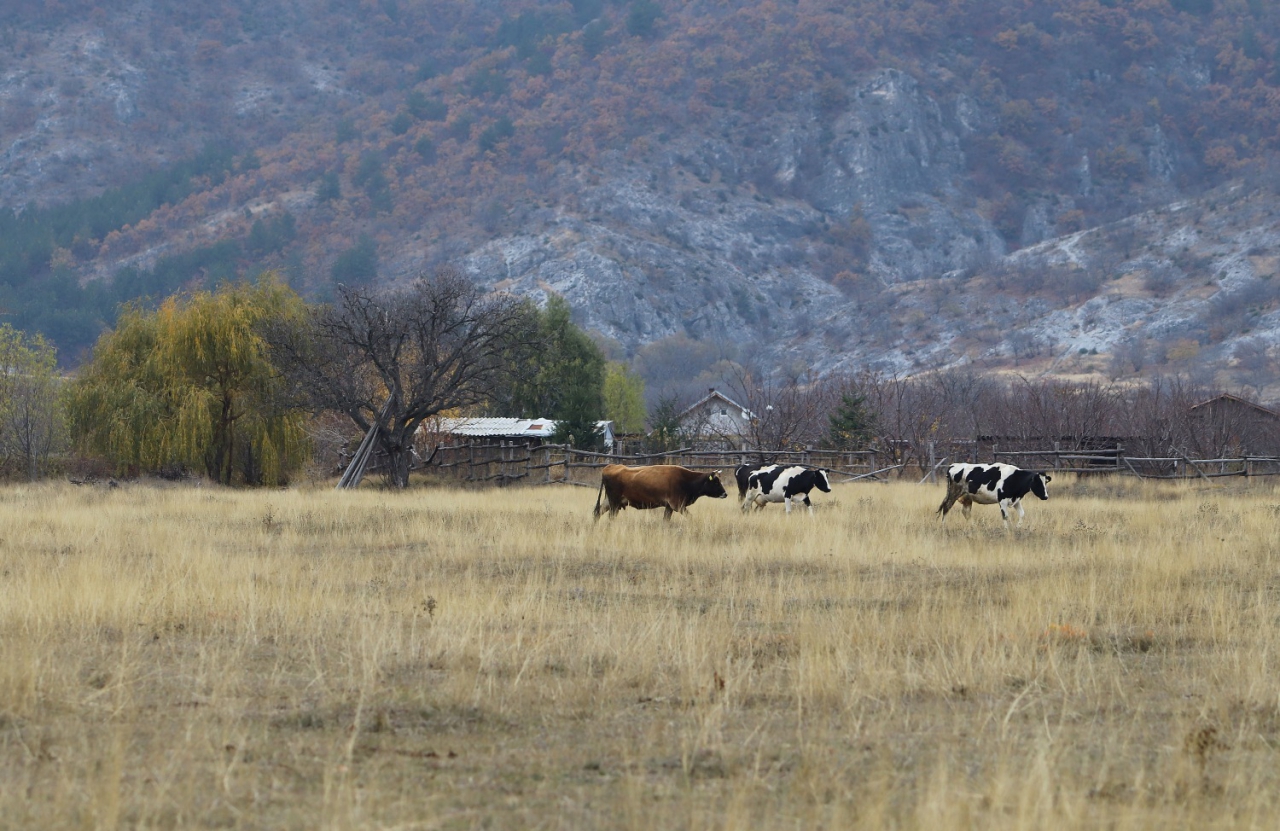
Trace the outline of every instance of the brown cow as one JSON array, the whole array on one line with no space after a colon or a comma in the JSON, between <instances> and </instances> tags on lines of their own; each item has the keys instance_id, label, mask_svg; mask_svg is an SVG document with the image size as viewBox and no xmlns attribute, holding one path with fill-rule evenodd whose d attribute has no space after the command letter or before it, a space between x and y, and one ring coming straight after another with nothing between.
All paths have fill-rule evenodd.
<instances>
[{"instance_id":1,"label":"brown cow","mask_svg":"<svg viewBox=\"0 0 1280 831\"><path fill-rule=\"evenodd\" d=\"M601 494L607 494L609 503L607 509L611 519L622 509L629 506L638 509L665 508L664 519L669 520L674 511L685 512L687 507L701 497L728 498L717 473L697 472L677 465L661 465L630 467L612 463L602 470L602 479L593 516L598 520L602 512Z\"/></svg>"}]
</instances>

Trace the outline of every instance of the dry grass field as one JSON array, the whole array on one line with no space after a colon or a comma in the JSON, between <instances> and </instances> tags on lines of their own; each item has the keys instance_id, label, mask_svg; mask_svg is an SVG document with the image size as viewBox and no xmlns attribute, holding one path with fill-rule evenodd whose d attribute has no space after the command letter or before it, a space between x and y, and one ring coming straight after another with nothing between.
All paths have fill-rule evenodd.
<instances>
[{"instance_id":1,"label":"dry grass field","mask_svg":"<svg viewBox=\"0 0 1280 831\"><path fill-rule=\"evenodd\" d=\"M685 517L630 511L593 525L594 491L565 487L463 492L441 488L231 492L219 488L12 486L0 490L0 828L1271 828L1280 820L1280 493L1265 485L1215 487L1095 480L1053 483L1050 502L1028 504L1026 525L1006 533L993 506L935 522L942 486L852 484L815 496L815 517L774 507L744 518L731 499L698 502Z\"/></svg>"}]
</instances>

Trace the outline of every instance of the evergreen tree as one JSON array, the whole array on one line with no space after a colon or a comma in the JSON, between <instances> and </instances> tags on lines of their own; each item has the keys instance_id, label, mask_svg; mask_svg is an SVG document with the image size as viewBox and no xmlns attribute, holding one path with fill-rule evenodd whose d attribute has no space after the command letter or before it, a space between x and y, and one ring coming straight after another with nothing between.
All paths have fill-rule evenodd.
<instances>
[{"instance_id":1,"label":"evergreen tree","mask_svg":"<svg viewBox=\"0 0 1280 831\"><path fill-rule=\"evenodd\" d=\"M369 234L361 234L356 245L339 255L331 269L331 275L334 283L352 286L365 286L370 284L376 279L378 268L378 258L376 242Z\"/></svg>"},{"instance_id":2,"label":"evergreen tree","mask_svg":"<svg viewBox=\"0 0 1280 831\"><path fill-rule=\"evenodd\" d=\"M646 444L650 452L660 452L678 448L684 438L684 427L678 416L682 409L676 396L665 396L658 401L651 416L650 431Z\"/></svg>"},{"instance_id":3,"label":"evergreen tree","mask_svg":"<svg viewBox=\"0 0 1280 831\"><path fill-rule=\"evenodd\" d=\"M856 450L865 448L875 436L875 420L867 405L866 396L856 392L845 392L837 409L828 416L829 426L828 439L833 449L848 450Z\"/></svg>"}]
</instances>

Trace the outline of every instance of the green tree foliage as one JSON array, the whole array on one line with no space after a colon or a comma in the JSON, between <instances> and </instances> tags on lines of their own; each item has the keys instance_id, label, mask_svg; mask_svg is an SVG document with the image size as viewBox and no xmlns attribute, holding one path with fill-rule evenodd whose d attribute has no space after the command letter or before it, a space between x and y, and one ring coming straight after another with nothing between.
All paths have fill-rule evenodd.
<instances>
[{"instance_id":1,"label":"green tree foliage","mask_svg":"<svg viewBox=\"0 0 1280 831\"><path fill-rule=\"evenodd\" d=\"M0 452L9 468L18 470L33 481L48 472L51 457L64 446L66 439L65 419L56 370L56 356L54 348L40 334L28 335L7 324L0 324Z\"/></svg>"},{"instance_id":2,"label":"green tree foliage","mask_svg":"<svg viewBox=\"0 0 1280 831\"><path fill-rule=\"evenodd\" d=\"M478 139L480 149L484 152L492 151L501 143L514 135L515 131L514 125L510 118L503 116L483 131Z\"/></svg>"},{"instance_id":3,"label":"green tree foliage","mask_svg":"<svg viewBox=\"0 0 1280 831\"><path fill-rule=\"evenodd\" d=\"M337 122L335 135L336 141L340 144L358 139L360 136L360 132L353 120L349 118L342 118Z\"/></svg>"},{"instance_id":4,"label":"green tree foliage","mask_svg":"<svg viewBox=\"0 0 1280 831\"><path fill-rule=\"evenodd\" d=\"M405 105L407 110L414 118L425 121L444 121L448 113L448 106L438 98L429 98L424 93L415 90L407 96Z\"/></svg>"},{"instance_id":5,"label":"green tree foliage","mask_svg":"<svg viewBox=\"0 0 1280 831\"><path fill-rule=\"evenodd\" d=\"M1213 10L1214 4L1213 0L1171 0L1170 4L1175 10L1201 16L1209 15Z\"/></svg>"},{"instance_id":6,"label":"green tree foliage","mask_svg":"<svg viewBox=\"0 0 1280 831\"><path fill-rule=\"evenodd\" d=\"M242 252L240 244L232 239L158 260L152 269L125 268L117 273L113 282L113 299L121 303L132 300L144 300L143 305L154 307L164 298L193 281L198 281L197 287L205 287L236 278L237 272L237 260Z\"/></svg>"},{"instance_id":7,"label":"green tree foliage","mask_svg":"<svg viewBox=\"0 0 1280 831\"><path fill-rule=\"evenodd\" d=\"M339 174L335 171L331 171L324 174L317 183L316 190L317 200L322 203L339 199L342 195Z\"/></svg>"},{"instance_id":8,"label":"green tree foliage","mask_svg":"<svg viewBox=\"0 0 1280 831\"><path fill-rule=\"evenodd\" d=\"M654 34L657 21L662 15L662 8L653 0L633 0L627 18L627 29L633 35L641 37L649 37Z\"/></svg>"},{"instance_id":9,"label":"green tree foliage","mask_svg":"<svg viewBox=\"0 0 1280 831\"><path fill-rule=\"evenodd\" d=\"M506 20L499 26L497 33L498 43L502 46L516 46L517 57L523 60L534 56L539 50L539 46L546 40L571 29L574 21L567 15L554 12L526 11L514 18Z\"/></svg>"},{"instance_id":10,"label":"green tree foliage","mask_svg":"<svg viewBox=\"0 0 1280 831\"><path fill-rule=\"evenodd\" d=\"M98 196L48 208L38 208L33 205L22 211L0 211L0 283L15 286L26 284L47 268L55 248L73 249L99 241L110 232L139 221L163 205L177 203L202 186L221 183L234 165L234 156L227 148L210 146L198 156L144 176L131 184L108 190Z\"/></svg>"},{"instance_id":11,"label":"green tree foliage","mask_svg":"<svg viewBox=\"0 0 1280 831\"><path fill-rule=\"evenodd\" d=\"M307 447L303 413L284 402L279 374L272 364L261 331L271 321L302 316L306 309L299 297L273 275L265 273L256 284L240 283L224 286L215 293L199 292L184 298L171 297L152 313L133 306L122 315L116 329L100 338L91 360L71 387L69 407L73 434L89 450L102 454L118 467L154 471L176 467L202 469L211 479L226 484L281 484L304 459Z\"/></svg>"},{"instance_id":12,"label":"green tree foliage","mask_svg":"<svg viewBox=\"0 0 1280 831\"><path fill-rule=\"evenodd\" d=\"M362 234L355 246L339 255L331 269L331 276L335 283L352 286L362 286L371 284L376 277L379 266L376 242L367 234Z\"/></svg>"},{"instance_id":13,"label":"green tree foliage","mask_svg":"<svg viewBox=\"0 0 1280 831\"><path fill-rule=\"evenodd\" d=\"M604 48L606 44L605 36L609 26L602 20L594 20L583 28L582 43L585 52L591 57L597 56Z\"/></svg>"},{"instance_id":14,"label":"green tree foliage","mask_svg":"<svg viewBox=\"0 0 1280 831\"><path fill-rule=\"evenodd\" d=\"M573 322L569 305L562 297L552 296L544 309L537 312L537 352L526 357L514 383L490 402L490 408L496 415L594 422L603 418L605 410L604 401L605 358L596 343Z\"/></svg>"},{"instance_id":15,"label":"green tree foliage","mask_svg":"<svg viewBox=\"0 0 1280 831\"><path fill-rule=\"evenodd\" d=\"M684 426L679 417L682 410L679 400L676 396L662 396L654 406L650 420L650 432L646 440L646 447L652 452L660 452L679 448L686 437Z\"/></svg>"},{"instance_id":16,"label":"green tree foliage","mask_svg":"<svg viewBox=\"0 0 1280 831\"><path fill-rule=\"evenodd\" d=\"M588 23L603 13L604 9L604 0L570 0L574 11L574 19L580 26Z\"/></svg>"},{"instance_id":17,"label":"green tree foliage","mask_svg":"<svg viewBox=\"0 0 1280 831\"><path fill-rule=\"evenodd\" d=\"M397 136L405 135L411 127L413 123L413 118L407 111L400 111L392 120L389 126L392 133Z\"/></svg>"},{"instance_id":18,"label":"green tree foliage","mask_svg":"<svg viewBox=\"0 0 1280 831\"><path fill-rule=\"evenodd\" d=\"M468 89L471 95L478 97L488 95L499 97L505 94L508 88L508 81L504 73L488 68L477 70L470 78L468 84Z\"/></svg>"},{"instance_id":19,"label":"green tree foliage","mask_svg":"<svg viewBox=\"0 0 1280 831\"><path fill-rule=\"evenodd\" d=\"M195 157L143 176L130 185L108 190L98 196L48 208L29 206L21 212L0 210L0 306L17 328L40 333L61 348L63 355L72 357L89 344L114 317L117 302L135 297L129 272L112 284L108 281L83 286L69 265L59 265L60 257L72 259L92 256L105 235L141 220L165 204L176 204L199 189L221 183L234 166L234 156L227 148L211 146Z\"/></svg>"},{"instance_id":20,"label":"green tree foliage","mask_svg":"<svg viewBox=\"0 0 1280 831\"><path fill-rule=\"evenodd\" d=\"M646 415L644 400L644 381L640 376L634 373L624 364L617 362L610 362L606 368L603 389L605 419L613 421L616 427L616 432L626 434L638 434L644 431Z\"/></svg>"},{"instance_id":21,"label":"green tree foliage","mask_svg":"<svg viewBox=\"0 0 1280 831\"><path fill-rule=\"evenodd\" d=\"M828 440L832 448L844 450L857 450L865 448L875 436L875 418L869 406L865 395L857 392L849 391L842 394L840 404L828 417L829 423Z\"/></svg>"},{"instance_id":22,"label":"green tree foliage","mask_svg":"<svg viewBox=\"0 0 1280 831\"><path fill-rule=\"evenodd\" d=\"M297 234L296 218L286 210L280 216L254 220L246 247L250 253L259 256L264 256L279 250L293 241Z\"/></svg>"},{"instance_id":23,"label":"green tree foliage","mask_svg":"<svg viewBox=\"0 0 1280 831\"><path fill-rule=\"evenodd\" d=\"M389 212L392 207L392 199L389 182L384 171L384 160L379 152L367 152L362 155L356 171L352 178L353 183L364 190L375 210L379 212Z\"/></svg>"},{"instance_id":24,"label":"green tree foliage","mask_svg":"<svg viewBox=\"0 0 1280 831\"><path fill-rule=\"evenodd\" d=\"M435 143L433 139L427 136L423 136L414 143L414 150L422 159L424 163L431 164L436 160L437 152Z\"/></svg>"}]
</instances>

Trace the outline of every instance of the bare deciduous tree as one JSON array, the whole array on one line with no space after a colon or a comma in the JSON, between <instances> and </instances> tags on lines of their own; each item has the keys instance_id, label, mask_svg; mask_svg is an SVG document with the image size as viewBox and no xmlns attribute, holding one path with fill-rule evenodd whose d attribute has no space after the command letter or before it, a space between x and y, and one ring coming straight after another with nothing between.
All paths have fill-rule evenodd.
<instances>
[{"instance_id":1,"label":"bare deciduous tree","mask_svg":"<svg viewBox=\"0 0 1280 831\"><path fill-rule=\"evenodd\" d=\"M377 441L388 458L390 482L397 487L407 486L414 435L422 421L445 410L479 405L513 380L511 376L536 338L536 327L531 305L509 295L486 295L456 270L444 269L419 279L403 290L379 293L365 288L340 287L337 303L315 309L307 320L269 334L275 357L293 383L293 389L317 411L331 410L344 413L364 432L378 419Z\"/></svg>"},{"instance_id":2,"label":"bare deciduous tree","mask_svg":"<svg viewBox=\"0 0 1280 831\"><path fill-rule=\"evenodd\" d=\"M835 391L831 383L807 376L778 377L755 373L736 366L731 385L734 398L751 412L752 417L744 431L750 450L754 451L760 464L771 461L771 453L798 449L823 441L828 425L827 417L834 405L833 395Z\"/></svg>"}]
</instances>

